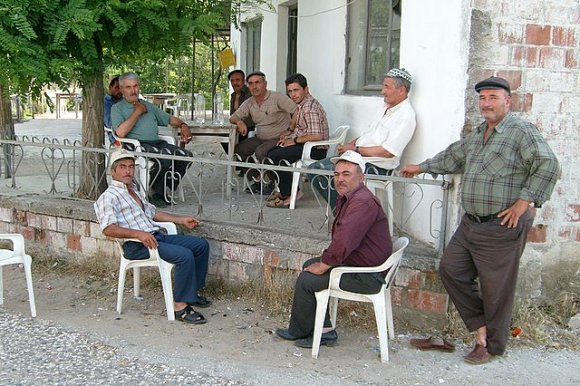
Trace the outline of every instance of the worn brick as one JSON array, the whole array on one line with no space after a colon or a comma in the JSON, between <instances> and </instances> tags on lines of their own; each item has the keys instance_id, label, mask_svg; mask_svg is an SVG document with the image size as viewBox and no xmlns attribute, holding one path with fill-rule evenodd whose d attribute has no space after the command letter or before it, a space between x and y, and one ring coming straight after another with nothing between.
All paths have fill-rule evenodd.
<instances>
[{"instance_id":1,"label":"worn brick","mask_svg":"<svg viewBox=\"0 0 580 386\"><path fill-rule=\"evenodd\" d=\"M574 28L562 27L554 27L552 31L552 44L556 46L561 46L576 47L575 31Z\"/></svg>"},{"instance_id":2,"label":"worn brick","mask_svg":"<svg viewBox=\"0 0 580 386\"><path fill-rule=\"evenodd\" d=\"M563 113L570 114L580 114L580 95L567 95L563 96L559 111ZM573 126L575 122L571 122ZM576 128L577 130L577 125Z\"/></svg>"},{"instance_id":3,"label":"worn brick","mask_svg":"<svg viewBox=\"0 0 580 386\"><path fill-rule=\"evenodd\" d=\"M13 209L11 208L0 208L0 221L8 222L12 222L13 220Z\"/></svg>"},{"instance_id":4,"label":"worn brick","mask_svg":"<svg viewBox=\"0 0 580 386\"><path fill-rule=\"evenodd\" d=\"M211 275L227 280L229 280L229 263L228 261L220 260L216 260L212 261L210 260L208 268L208 274Z\"/></svg>"},{"instance_id":5,"label":"worn brick","mask_svg":"<svg viewBox=\"0 0 580 386\"><path fill-rule=\"evenodd\" d=\"M24 211L16 210L14 214L14 221L18 223L23 225L27 225L28 222L27 217L27 213L29 212Z\"/></svg>"},{"instance_id":6,"label":"worn brick","mask_svg":"<svg viewBox=\"0 0 580 386\"><path fill-rule=\"evenodd\" d=\"M531 243L544 243L546 242L546 238L547 230L548 226L543 224L537 224L532 227L529 232L527 237L527 241Z\"/></svg>"},{"instance_id":7,"label":"worn brick","mask_svg":"<svg viewBox=\"0 0 580 386\"><path fill-rule=\"evenodd\" d=\"M524 94L516 93L512 93L511 100L511 111L518 112L528 112L531 110L533 103L533 95L530 93L522 93Z\"/></svg>"},{"instance_id":8,"label":"worn brick","mask_svg":"<svg viewBox=\"0 0 580 386\"><path fill-rule=\"evenodd\" d=\"M552 29L551 26L545 26L534 24L527 24L525 27L525 41L527 44L538 45L548 45L550 42L550 38Z\"/></svg>"},{"instance_id":9,"label":"worn brick","mask_svg":"<svg viewBox=\"0 0 580 386\"><path fill-rule=\"evenodd\" d=\"M24 239L30 241L35 241L35 237L36 233L35 234L35 229L31 227L21 227L19 233L23 235Z\"/></svg>"},{"instance_id":10,"label":"worn brick","mask_svg":"<svg viewBox=\"0 0 580 386\"><path fill-rule=\"evenodd\" d=\"M90 225L91 223L87 221L73 219L73 233L82 236L88 237L91 235L90 232Z\"/></svg>"},{"instance_id":11,"label":"worn brick","mask_svg":"<svg viewBox=\"0 0 580 386\"><path fill-rule=\"evenodd\" d=\"M231 261L228 263L229 267L228 278L235 282L243 282L248 281L249 277L247 270L249 264L237 261Z\"/></svg>"},{"instance_id":12,"label":"worn brick","mask_svg":"<svg viewBox=\"0 0 580 386\"><path fill-rule=\"evenodd\" d=\"M225 243L225 241L222 245L224 259L241 262L248 263L253 263L262 264L263 259L264 255L264 250L261 248L253 246L241 244Z\"/></svg>"},{"instance_id":13,"label":"worn brick","mask_svg":"<svg viewBox=\"0 0 580 386\"><path fill-rule=\"evenodd\" d=\"M42 228L42 216L37 214L28 212L26 217L27 219L27 224L28 226L40 229Z\"/></svg>"},{"instance_id":14,"label":"worn brick","mask_svg":"<svg viewBox=\"0 0 580 386\"><path fill-rule=\"evenodd\" d=\"M537 47L516 46L511 48L510 60L510 64L519 66L524 67L536 67L538 62L538 53L539 51Z\"/></svg>"},{"instance_id":15,"label":"worn brick","mask_svg":"<svg viewBox=\"0 0 580 386\"><path fill-rule=\"evenodd\" d=\"M98 252L97 248L96 239L91 237L80 236L80 241L81 249L82 253L86 256L90 256Z\"/></svg>"},{"instance_id":16,"label":"worn brick","mask_svg":"<svg viewBox=\"0 0 580 386\"><path fill-rule=\"evenodd\" d=\"M576 58L576 51L573 49L569 49L571 50L566 50L564 67L572 69L578 68L578 61Z\"/></svg>"},{"instance_id":17,"label":"worn brick","mask_svg":"<svg viewBox=\"0 0 580 386\"><path fill-rule=\"evenodd\" d=\"M522 82L522 71L518 70L504 70L502 71L498 71L496 75L505 79L509 82L512 91L516 90L521 86Z\"/></svg>"},{"instance_id":18,"label":"worn brick","mask_svg":"<svg viewBox=\"0 0 580 386\"><path fill-rule=\"evenodd\" d=\"M548 47L542 47L539 51L539 63L540 67L544 68L553 69L559 69L564 68L566 51L565 49Z\"/></svg>"},{"instance_id":19,"label":"worn brick","mask_svg":"<svg viewBox=\"0 0 580 386\"><path fill-rule=\"evenodd\" d=\"M390 288L391 296L391 301L392 305L397 306L401 306L402 302L402 296L403 290L401 287L393 286Z\"/></svg>"},{"instance_id":20,"label":"worn brick","mask_svg":"<svg viewBox=\"0 0 580 386\"><path fill-rule=\"evenodd\" d=\"M90 222L89 224L89 228L90 236L97 239L103 239L107 237L103 234L103 233L99 224L97 223Z\"/></svg>"},{"instance_id":21,"label":"worn brick","mask_svg":"<svg viewBox=\"0 0 580 386\"><path fill-rule=\"evenodd\" d=\"M81 246L80 237L82 236L75 234L71 234L67 235L67 247L69 250L76 251L81 251Z\"/></svg>"},{"instance_id":22,"label":"worn brick","mask_svg":"<svg viewBox=\"0 0 580 386\"><path fill-rule=\"evenodd\" d=\"M98 252L98 253L102 254L106 256L116 257L120 257L117 255L119 254L118 249L116 246L116 242L110 239L102 238L104 239L96 239L96 248Z\"/></svg>"},{"instance_id":23,"label":"worn brick","mask_svg":"<svg viewBox=\"0 0 580 386\"><path fill-rule=\"evenodd\" d=\"M66 250L67 248L67 234L54 231L46 230L45 229L47 240L47 244L51 247L53 247L57 250Z\"/></svg>"},{"instance_id":24,"label":"worn brick","mask_svg":"<svg viewBox=\"0 0 580 386\"><path fill-rule=\"evenodd\" d=\"M524 29L522 25L516 24L508 24L500 23L498 26L498 35L500 43L515 44L522 44L524 41Z\"/></svg>"},{"instance_id":25,"label":"worn brick","mask_svg":"<svg viewBox=\"0 0 580 386\"><path fill-rule=\"evenodd\" d=\"M266 266L273 267L277 267L280 263L280 258L279 251L270 250L266 250L264 256L263 261L263 265Z\"/></svg>"},{"instance_id":26,"label":"worn brick","mask_svg":"<svg viewBox=\"0 0 580 386\"><path fill-rule=\"evenodd\" d=\"M57 229L59 232L66 233L72 233L73 231L73 220L69 218L58 217L57 220Z\"/></svg>"},{"instance_id":27,"label":"worn brick","mask_svg":"<svg viewBox=\"0 0 580 386\"><path fill-rule=\"evenodd\" d=\"M409 289L407 295L408 302L410 307L423 311L427 312L440 313L445 313L447 308L447 304L448 296L444 294L421 290Z\"/></svg>"},{"instance_id":28,"label":"worn brick","mask_svg":"<svg viewBox=\"0 0 580 386\"><path fill-rule=\"evenodd\" d=\"M566 209L566 221L571 222L579 222L580 220L580 204L569 204Z\"/></svg>"},{"instance_id":29,"label":"worn brick","mask_svg":"<svg viewBox=\"0 0 580 386\"><path fill-rule=\"evenodd\" d=\"M58 230L57 223L57 217L53 216L44 215L43 217L42 215L42 225L43 229L49 230L52 231L56 231Z\"/></svg>"},{"instance_id":30,"label":"worn brick","mask_svg":"<svg viewBox=\"0 0 580 386\"><path fill-rule=\"evenodd\" d=\"M421 288L422 284L422 274L419 270L414 270L403 267L401 267L398 271L395 279L395 283L397 286L415 289Z\"/></svg>"}]
</instances>

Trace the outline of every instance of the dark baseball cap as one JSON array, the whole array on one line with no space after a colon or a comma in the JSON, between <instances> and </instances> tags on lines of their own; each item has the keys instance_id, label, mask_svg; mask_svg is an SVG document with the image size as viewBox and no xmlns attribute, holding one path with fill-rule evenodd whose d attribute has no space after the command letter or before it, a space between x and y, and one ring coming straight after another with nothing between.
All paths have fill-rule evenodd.
<instances>
[{"instance_id":1,"label":"dark baseball cap","mask_svg":"<svg viewBox=\"0 0 580 386\"><path fill-rule=\"evenodd\" d=\"M511 91L509 83L505 79L498 77L490 77L482 81L481 81L475 85L475 89L479 94L480 90L489 89L496 89L500 88L506 90L511 95Z\"/></svg>"}]
</instances>

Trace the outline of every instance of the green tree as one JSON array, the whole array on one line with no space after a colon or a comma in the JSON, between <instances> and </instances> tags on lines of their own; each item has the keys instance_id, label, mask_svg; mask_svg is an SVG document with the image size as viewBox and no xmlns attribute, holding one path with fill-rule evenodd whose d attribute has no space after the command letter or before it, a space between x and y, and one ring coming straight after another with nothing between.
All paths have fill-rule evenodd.
<instances>
[{"instance_id":1,"label":"green tree","mask_svg":"<svg viewBox=\"0 0 580 386\"><path fill-rule=\"evenodd\" d=\"M266 0L235 0L229 1L209 0L0 0L0 97L1 129L5 138L10 129L10 124L6 125L6 115L10 116L9 93L14 92L34 92L49 83L65 84L76 79L83 89L82 143L88 147L101 147L103 143L103 75L106 67L113 64L134 62L137 58L147 58L154 61L172 57L182 57L189 53L192 37L204 41L218 28L228 25L237 14L229 11L238 7L266 3ZM81 197L96 198L105 187L103 157L84 152L82 161L83 171L79 193Z\"/></svg>"}]
</instances>

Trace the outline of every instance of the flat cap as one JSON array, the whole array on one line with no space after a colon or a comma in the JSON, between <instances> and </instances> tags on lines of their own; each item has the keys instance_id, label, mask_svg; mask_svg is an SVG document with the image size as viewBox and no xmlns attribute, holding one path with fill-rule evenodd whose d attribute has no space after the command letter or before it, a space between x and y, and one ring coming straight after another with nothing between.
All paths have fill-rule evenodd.
<instances>
[{"instance_id":1,"label":"flat cap","mask_svg":"<svg viewBox=\"0 0 580 386\"><path fill-rule=\"evenodd\" d=\"M490 77L476 84L475 87L476 92L480 93L480 90L487 89L498 89L500 88L506 90L511 95L511 91L509 83L505 79L498 77Z\"/></svg>"}]
</instances>

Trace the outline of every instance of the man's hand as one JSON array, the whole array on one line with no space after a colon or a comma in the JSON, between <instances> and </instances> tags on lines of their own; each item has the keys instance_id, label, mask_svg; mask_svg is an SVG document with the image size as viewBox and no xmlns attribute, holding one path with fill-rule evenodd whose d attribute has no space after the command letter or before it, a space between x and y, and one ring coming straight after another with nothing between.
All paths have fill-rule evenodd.
<instances>
[{"instance_id":1,"label":"man's hand","mask_svg":"<svg viewBox=\"0 0 580 386\"><path fill-rule=\"evenodd\" d=\"M337 150L339 155L341 155L348 150L353 150L353 152L356 148L356 147L355 143L346 143L348 144L340 145L337 148Z\"/></svg>"},{"instance_id":2,"label":"man's hand","mask_svg":"<svg viewBox=\"0 0 580 386\"><path fill-rule=\"evenodd\" d=\"M151 233L143 231L135 231L138 232L136 238L143 243L146 247L150 249L158 247L158 243L154 236Z\"/></svg>"},{"instance_id":3,"label":"man's hand","mask_svg":"<svg viewBox=\"0 0 580 386\"><path fill-rule=\"evenodd\" d=\"M247 126L243 120L240 120L236 123L237 129L238 133L243 136L247 134L248 130Z\"/></svg>"},{"instance_id":4,"label":"man's hand","mask_svg":"<svg viewBox=\"0 0 580 386\"><path fill-rule=\"evenodd\" d=\"M287 147L295 145L295 143L293 139L280 139L277 144L277 146L283 147Z\"/></svg>"},{"instance_id":5,"label":"man's hand","mask_svg":"<svg viewBox=\"0 0 580 386\"><path fill-rule=\"evenodd\" d=\"M182 123L180 127L180 129L181 141L186 144L187 144L191 141L192 135L191 131L188 125L184 123Z\"/></svg>"},{"instance_id":6,"label":"man's hand","mask_svg":"<svg viewBox=\"0 0 580 386\"><path fill-rule=\"evenodd\" d=\"M418 165L410 164L405 166L399 170L399 174L404 177L409 178L411 178L420 173L421 173L421 169Z\"/></svg>"},{"instance_id":7,"label":"man's hand","mask_svg":"<svg viewBox=\"0 0 580 386\"><path fill-rule=\"evenodd\" d=\"M178 222L180 224L184 226L189 229L192 229L196 227L200 224L199 220L193 217L185 216L187 217L181 217Z\"/></svg>"},{"instance_id":8,"label":"man's hand","mask_svg":"<svg viewBox=\"0 0 580 386\"><path fill-rule=\"evenodd\" d=\"M530 203L527 201L522 199L518 199L511 207L499 213L498 217L502 218L501 226L505 225L509 228L513 228L517 226L519 219L528 209Z\"/></svg>"},{"instance_id":9,"label":"man's hand","mask_svg":"<svg viewBox=\"0 0 580 386\"><path fill-rule=\"evenodd\" d=\"M134 109L134 110L139 116L143 114L147 113L147 107L142 103L138 101L137 101L133 103Z\"/></svg>"},{"instance_id":10,"label":"man's hand","mask_svg":"<svg viewBox=\"0 0 580 386\"><path fill-rule=\"evenodd\" d=\"M328 270L331 266L321 262L317 262L307 266L304 270L304 271L309 272L316 275L321 275L327 272Z\"/></svg>"}]
</instances>

